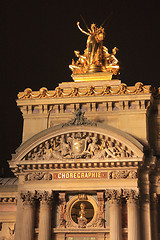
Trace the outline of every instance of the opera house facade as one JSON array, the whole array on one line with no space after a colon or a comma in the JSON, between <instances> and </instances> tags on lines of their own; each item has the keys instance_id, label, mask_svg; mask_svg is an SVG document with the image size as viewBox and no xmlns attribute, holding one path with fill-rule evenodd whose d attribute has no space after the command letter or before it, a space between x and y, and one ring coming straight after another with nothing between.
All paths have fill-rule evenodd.
<instances>
[{"instance_id":1,"label":"opera house facade","mask_svg":"<svg viewBox=\"0 0 160 240\"><path fill-rule=\"evenodd\" d=\"M0 192L0 239L35 240L123 240L160 240L160 109L160 89L154 89L139 82L132 86L128 86L120 80L112 77L119 72L118 61L115 56L117 48L113 49L111 55L103 44L103 40L105 35L103 27L96 27L93 23L87 33L83 31L77 23L80 30L88 35L86 48L82 56L79 51L75 51L77 60L72 60L71 68L73 81L60 83L55 90L49 90L43 86L38 92L28 88L18 94L17 105L23 114L23 132L22 143L12 156L12 159L8 161L10 169L14 172L16 178L0 178Z\"/></svg>"}]
</instances>

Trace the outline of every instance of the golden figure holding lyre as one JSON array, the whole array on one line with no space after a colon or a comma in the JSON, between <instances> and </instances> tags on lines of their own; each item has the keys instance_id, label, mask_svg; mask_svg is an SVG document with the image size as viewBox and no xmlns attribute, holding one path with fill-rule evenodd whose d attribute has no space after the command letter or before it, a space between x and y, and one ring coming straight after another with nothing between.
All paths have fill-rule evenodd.
<instances>
[{"instance_id":1,"label":"golden figure holding lyre","mask_svg":"<svg viewBox=\"0 0 160 240\"><path fill-rule=\"evenodd\" d=\"M77 24L77 25L81 32L87 35L88 35L87 44L87 50L89 65L91 65L95 63L97 61L102 60L102 54L103 40L105 35L104 32L104 28L100 27L101 28L97 28L95 24L91 24L91 29L88 29L88 32L84 31L80 26L78 21ZM98 65L98 62L97 63Z\"/></svg>"},{"instance_id":2,"label":"golden figure holding lyre","mask_svg":"<svg viewBox=\"0 0 160 240\"><path fill-rule=\"evenodd\" d=\"M79 59L75 62L72 58L72 64L68 67L72 70L73 74L83 74L88 72L92 73L97 72L109 72L116 75L118 73L119 69L118 61L116 57L115 56L118 49L116 47L112 49L112 54L109 53L107 48L103 45L103 41L105 37L105 32L103 27L102 26L98 27L93 23L89 29L86 24L87 30L88 31L84 31L80 26L80 24L81 23L77 22L78 29L83 33L88 36L86 46L86 48L83 55L81 55L79 51L74 51L76 56Z\"/></svg>"}]
</instances>

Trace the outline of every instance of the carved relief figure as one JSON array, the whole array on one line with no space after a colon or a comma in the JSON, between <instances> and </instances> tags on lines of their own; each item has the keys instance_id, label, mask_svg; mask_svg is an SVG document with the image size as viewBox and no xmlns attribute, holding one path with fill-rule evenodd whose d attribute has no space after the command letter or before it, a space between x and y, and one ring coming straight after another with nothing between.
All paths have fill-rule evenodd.
<instances>
[{"instance_id":1,"label":"carved relief figure","mask_svg":"<svg viewBox=\"0 0 160 240\"><path fill-rule=\"evenodd\" d=\"M77 159L81 158L83 159L87 159L91 158L96 159L117 158L134 157L134 153L125 146L113 139L109 139L104 136L100 136L97 134L92 134L92 136L88 133L83 133L79 132L75 133L64 134L54 138L46 141L35 148L25 156L24 160L46 160L57 159L62 161L65 159ZM41 177L37 175L38 178ZM29 181L29 175L28 178Z\"/></svg>"}]
</instances>

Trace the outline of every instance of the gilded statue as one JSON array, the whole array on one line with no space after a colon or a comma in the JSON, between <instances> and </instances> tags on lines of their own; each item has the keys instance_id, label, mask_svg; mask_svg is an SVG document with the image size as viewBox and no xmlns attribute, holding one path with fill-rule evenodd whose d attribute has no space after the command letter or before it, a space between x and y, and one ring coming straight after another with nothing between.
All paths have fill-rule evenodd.
<instances>
[{"instance_id":1,"label":"gilded statue","mask_svg":"<svg viewBox=\"0 0 160 240\"><path fill-rule=\"evenodd\" d=\"M111 54L108 52L108 48L104 46L103 45L103 41L105 37L105 31L103 27L102 26L98 27L93 23L89 29L87 26L87 31L83 30L80 26L80 22L77 22L78 29L84 34L88 36L86 44L86 49L85 49L83 54L80 54L80 51L74 51L75 55L78 58L76 62L73 58L72 60L72 64L68 67L72 70L73 74L83 74L89 72L111 72L116 75L118 73L119 69L118 61L116 57L115 56L117 52L118 48L114 47Z\"/></svg>"},{"instance_id":2,"label":"gilded statue","mask_svg":"<svg viewBox=\"0 0 160 240\"><path fill-rule=\"evenodd\" d=\"M99 28L94 24L95 23L91 24L91 29L88 29L88 32L84 31L80 26L78 21L77 24L77 25L80 31L88 36L86 47L87 47L86 51L88 55L87 57L89 65L93 64L101 58L102 58L102 54L103 40L105 35L104 30L105 29L100 26Z\"/></svg>"}]
</instances>

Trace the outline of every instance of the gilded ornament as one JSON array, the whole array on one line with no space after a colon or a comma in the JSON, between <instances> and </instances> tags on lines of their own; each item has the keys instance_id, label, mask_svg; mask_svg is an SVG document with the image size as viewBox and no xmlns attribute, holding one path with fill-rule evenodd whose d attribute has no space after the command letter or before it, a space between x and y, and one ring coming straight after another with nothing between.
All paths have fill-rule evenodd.
<instances>
[{"instance_id":1,"label":"gilded ornament","mask_svg":"<svg viewBox=\"0 0 160 240\"><path fill-rule=\"evenodd\" d=\"M78 29L83 33L88 36L86 44L86 49L85 49L83 54L80 54L80 51L74 51L75 55L78 58L76 62L73 58L72 60L72 64L68 67L72 70L73 74L73 75L80 74L85 74L99 72L103 72L108 73L109 79L110 81L112 76L113 75L117 75L118 71L119 71L119 67L117 58L115 56L118 49L119 48L113 47L111 55L108 51L108 47L103 46L103 41L105 37L105 30L102 26L98 27L93 23L90 28L91 29L87 28L87 31L85 31L80 27L80 23L78 21L77 23ZM90 77L87 79L90 80Z\"/></svg>"}]
</instances>

